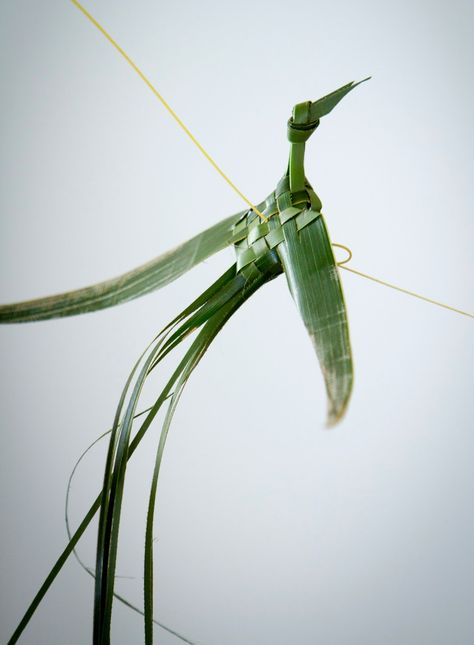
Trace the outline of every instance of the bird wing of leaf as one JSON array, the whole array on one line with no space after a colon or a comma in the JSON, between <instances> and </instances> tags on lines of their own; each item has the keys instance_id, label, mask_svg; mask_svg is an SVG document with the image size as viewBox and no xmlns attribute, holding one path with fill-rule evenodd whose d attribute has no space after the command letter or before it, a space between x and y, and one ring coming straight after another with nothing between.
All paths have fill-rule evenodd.
<instances>
[{"instance_id":1,"label":"bird wing of leaf","mask_svg":"<svg viewBox=\"0 0 474 645\"><path fill-rule=\"evenodd\" d=\"M353 369L347 315L341 284L335 259L323 216L309 210L301 212L303 217L316 217L311 223L298 230L297 219L293 218L283 224L284 240L277 248L287 279L289 287L317 353L325 382L328 400L327 424L332 426L342 417L347 407L351 392L353 379Z\"/></svg>"},{"instance_id":2,"label":"bird wing of leaf","mask_svg":"<svg viewBox=\"0 0 474 645\"><path fill-rule=\"evenodd\" d=\"M44 320L90 312L113 306L141 296L167 285L204 260L232 243L232 226L243 214L237 213L221 221L180 245L149 262L129 272L115 278L90 286L76 290L33 300L4 305L0 305L0 323L15 323Z\"/></svg>"}]
</instances>

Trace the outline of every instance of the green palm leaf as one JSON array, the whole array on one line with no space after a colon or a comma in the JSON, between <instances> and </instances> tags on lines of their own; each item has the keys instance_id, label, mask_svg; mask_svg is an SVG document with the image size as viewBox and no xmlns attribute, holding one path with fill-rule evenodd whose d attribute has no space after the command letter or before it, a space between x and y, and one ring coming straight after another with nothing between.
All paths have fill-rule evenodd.
<instances>
[{"instance_id":1,"label":"green palm leaf","mask_svg":"<svg viewBox=\"0 0 474 645\"><path fill-rule=\"evenodd\" d=\"M170 250L151 261L129 272L110 280L77 290L37 299L0 306L0 323L16 323L45 320L91 312L113 306L136 298L158 289L170 283L201 262L232 243L232 226L243 214L238 213L223 220L175 248Z\"/></svg>"},{"instance_id":2,"label":"green palm leaf","mask_svg":"<svg viewBox=\"0 0 474 645\"><path fill-rule=\"evenodd\" d=\"M262 221L253 210L232 216L150 263L114 280L78 291L29 302L0 307L0 322L16 322L45 319L96 310L134 298L165 285L207 257L230 244L235 244L237 262L162 330L144 351L133 368L122 392L111 432L102 490L37 594L9 643L16 642L49 587L71 553L95 513L100 507L95 576L94 643L109 645L122 500L128 462L164 402L171 397L157 452L149 499L145 545L145 637L147 645L151 645L153 634L153 522L159 472L167 435L176 406L188 379L217 334L238 308L264 284L284 272L292 295L318 355L326 385L328 401L328 424L336 423L346 410L352 387L353 371L346 310L339 276L328 232L321 211L321 202L304 176L305 142L318 126L320 117L329 113L356 84L352 82L318 101L296 105L288 125L288 134L291 146L288 170L273 193L258 206L268 221ZM198 330L198 335L177 366L132 440L132 431L137 407L144 384L151 371L190 334Z\"/></svg>"},{"instance_id":3,"label":"green palm leaf","mask_svg":"<svg viewBox=\"0 0 474 645\"><path fill-rule=\"evenodd\" d=\"M272 274L253 270L252 275L247 274L245 289L241 285L242 275L237 273L233 282L223 288L222 292L210 307L204 307L200 320L207 319L200 333L187 353L181 364L182 368L179 376L175 383L168 410L164 421L156 456L150 492L147 517L145 541L144 570L145 645L152 645L153 639L153 523L158 480L165 444L172 419L185 386L191 374L218 333L233 314L268 280L272 279ZM196 321L189 324L200 324Z\"/></svg>"}]
</instances>

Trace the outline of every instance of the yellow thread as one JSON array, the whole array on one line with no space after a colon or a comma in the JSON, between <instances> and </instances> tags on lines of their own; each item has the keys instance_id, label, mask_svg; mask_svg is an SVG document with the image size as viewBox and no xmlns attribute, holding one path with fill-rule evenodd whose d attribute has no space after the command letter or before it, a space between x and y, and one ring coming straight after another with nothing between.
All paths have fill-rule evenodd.
<instances>
[{"instance_id":1,"label":"yellow thread","mask_svg":"<svg viewBox=\"0 0 474 645\"><path fill-rule=\"evenodd\" d=\"M432 299L428 298L409 290L397 286L374 277L352 268L343 265L341 268L385 286L422 300L435 305L469 317L474 318L474 315L470 313Z\"/></svg>"},{"instance_id":2,"label":"yellow thread","mask_svg":"<svg viewBox=\"0 0 474 645\"><path fill-rule=\"evenodd\" d=\"M122 56L145 83L191 140L198 148L216 170L231 187L251 208L263 221L267 222L268 218L262 213L257 208L237 187L221 169L214 160L207 152L150 81L126 53L111 36L83 6L76 0L70 0L83 14L105 37ZM462 310L453 307L384 281L344 265L352 259L352 251L346 246L341 244L333 243L332 246L344 249L348 254L347 258L337 263L341 268L385 286L441 307L469 317L474 318L474 315Z\"/></svg>"},{"instance_id":3,"label":"yellow thread","mask_svg":"<svg viewBox=\"0 0 474 645\"><path fill-rule=\"evenodd\" d=\"M145 83L191 140L221 176L231 187L251 208L264 222L268 221L267 217L245 196L221 169L210 155L203 147L163 97L144 74L112 37L97 21L77 0L70 0L83 14L105 37L122 56Z\"/></svg>"},{"instance_id":4,"label":"yellow thread","mask_svg":"<svg viewBox=\"0 0 474 645\"><path fill-rule=\"evenodd\" d=\"M430 303L469 317L474 318L474 315L470 313L432 299L426 297L414 292L397 286L352 268L343 266L351 260L353 256L351 249L344 245L336 243L332 243L333 247L341 248L348 253L348 257L343 260L336 263L339 267L365 278L385 286Z\"/></svg>"},{"instance_id":5,"label":"yellow thread","mask_svg":"<svg viewBox=\"0 0 474 645\"><path fill-rule=\"evenodd\" d=\"M332 243L332 246L340 248L344 250L348 253L348 257L341 261L336 262L337 266L342 266L347 263L352 259L352 252L350 248L344 245L336 243Z\"/></svg>"}]
</instances>

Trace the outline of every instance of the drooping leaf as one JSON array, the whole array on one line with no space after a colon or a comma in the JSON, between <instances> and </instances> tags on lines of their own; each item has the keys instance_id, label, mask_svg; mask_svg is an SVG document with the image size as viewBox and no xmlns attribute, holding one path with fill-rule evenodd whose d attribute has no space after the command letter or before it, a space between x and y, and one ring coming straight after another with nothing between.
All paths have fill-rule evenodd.
<instances>
[{"instance_id":1,"label":"drooping leaf","mask_svg":"<svg viewBox=\"0 0 474 645\"><path fill-rule=\"evenodd\" d=\"M204 260L232 243L232 226L241 217L242 213L237 213L225 219L182 244L135 269L113 279L73 291L27 301L4 305L0 305L0 323L16 323L45 320L91 312L113 306L139 297L167 285Z\"/></svg>"},{"instance_id":2,"label":"drooping leaf","mask_svg":"<svg viewBox=\"0 0 474 645\"><path fill-rule=\"evenodd\" d=\"M219 307L208 308L206 314L207 320L182 362L183 368L174 386L174 390L164 422L156 455L155 464L150 491L147 518L145 544L144 569L145 645L152 645L153 641L153 523L158 480L165 444L172 419L183 390L191 374L218 333L229 319L246 300L265 282L271 278L264 273L256 271L248 278L246 284L242 286L240 273L236 275L236 283L237 289L224 288Z\"/></svg>"},{"instance_id":3,"label":"drooping leaf","mask_svg":"<svg viewBox=\"0 0 474 645\"><path fill-rule=\"evenodd\" d=\"M70 524L69 509L69 501L73 481L77 470L82 461L94 446L100 441L110 434L112 430L108 430L92 442L82 453L76 461L74 465L68 480L65 503L65 521L68 540L72 540L73 534ZM194 643L182 634L153 617L153 623L159 627L188 645L194 645ZM144 612L138 607L132 603L127 598L114 591L114 598L127 607L136 613L143 616ZM89 575L95 579L95 572L83 562L78 553L77 549L73 549L73 554L81 568ZM135 415L134 420L150 412L151 408L148 408Z\"/></svg>"},{"instance_id":4,"label":"drooping leaf","mask_svg":"<svg viewBox=\"0 0 474 645\"><path fill-rule=\"evenodd\" d=\"M347 316L341 283L329 236L321 210L321 201L305 178L304 165L305 143L318 127L320 118L328 114L348 92L364 81L351 82L316 101L297 104L288 123L288 138L290 142L290 153L287 173L278 186L275 194L281 231L278 236L283 239L276 247L286 275L289 287L317 353L325 383L328 401L327 423L332 426L342 417L347 407L353 384L353 369ZM297 197L305 194L307 203L303 206L297 203Z\"/></svg>"},{"instance_id":5,"label":"drooping leaf","mask_svg":"<svg viewBox=\"0 0 474 645\"><path fill-rule=\"evenodd\" d=\"M288 172L279 183L273 195L267 201L266 215L269 221L262 224L251 212L234 226L236 233L241 232L240 239L236 246L238 268L248 267L248 263L262 262L266 259L270 260L276 254L286 278L291 292L317 353L325 382L328 400L327 425L332 425L340 419L346 410L352 388L353 370L346 310L339 275L327 229L320 211L322 203L306 181L303 190L295 192L290 191L290 180Z\"/></svg>"},{"instance_id":6,"label":"drooping leaf","mask_svg":"<svg viewBox=\"0 0 474 645\"><path fill-rule=\"evenodd\" d=\"M61 570L99 509L102 496L100 492L55 563L28 607L25 613L6 645L13 645L17 643L22 634L50 587ZM146 416L130 445L128 453L128 460L133 455L164 402L168 397L170 388L168 388L165 395L159 397Z\"/></svg>"},{"instance_id":7,"label":"drooping leaf","mask_svg":"<svg viewBox=\"0 0 474 645\"><path fill-rule=\"evenodd\" d=\"M337 267L327 229L322 215L310 209L301 211L300 218L316 217L310 223L299 230L296 217L291 218L283 224L284 241L277 248L280 256L291 293L316 350L325 382L328 400L327 424L332 426L340 419L346 410L352 389L353 371L348 322L345 304Z\"/></svg>"},{"instance_id":8,"label":"drooping leaf","mask_svg":"<svg viewBox=\"0 0 474 645\"><path fill-rule=\"evenodd\" d=\"M109 644L121 510L133 418L143 386L149 373L165 355L192 331L204 325L202 330L182 360L160 396L161 401L174 386L183 383L183 373L186 380L217 332L232 313L268 278L257 269L254 280L235 272L235 266L228 271L205 292L207 299L201 296L186 311L196 310L196 303L202 303L201 307L185 321L174 335L171 323L145 351L137 362L128 379L118 406L111 435L106 463L100 513L97 545L94 623L94 640L105 645ZM148 625L152 625L152 614L149 604L145 602L145 613ZM141 362L141 367L136 379L133 378ZM128 399L123 420L121 414ZM175 318L178 324L183 316ZM168 415L167 429L171 420ZM175 391L172 401L177 396Z\"/></svg>"},{"instance_id":9,"label":"drooping leaf","mask_svg":"<svg viewBox=\"0 0 474 645\"><path fill-rule=\"evenodd\" d=\"M123 390L116 413L108 449L102 494L97 543L95 582L94 625L94 640L106 645L110 638L110 627L114 592L115 572L123 494L124 490L130 438L133 420L140 395L148 374L169 351L170 345L176 346L176 337L170 333L185 317L198 309L198 313L190 316L191 323L182 322L185 332L192 330L200 325L196 322L192 322L201 311L208 310L208 317L213 314L207 305L211 302L235 280L235 270L230 269L167 326L148 347L136 363ZM159 398L163 401L186 364L182 361ZM121 420L122 409L126 409L124 416ZM201 324L207 319L204 315L201 319ZM181 334L179 342L187 335ZM140 364L138 375L134 378Z\"/></svg>"},{"instance_id":10,"label":"drooping leaf","mask_svg":"<svg viewBox=\"0 0 474 645\"><path fill-rule=\"evenodd\" d=\"M7 645L14 645L21 636L42 600L74 549L100 507L104 496L103 491L97 497L61 554L31 602L11 637ZM131 443L127 452L127 461L132 456L143 438L155 417L172 390L173 385L183 368L184 363L180 363L141 425ZM179 322L203 304L235 274L235 270L231 269L211 287L207 290L179 315L161 333L170 328L174 324ZM161 338L160 333L155 340Z\"/></svg>"}]
</instances>

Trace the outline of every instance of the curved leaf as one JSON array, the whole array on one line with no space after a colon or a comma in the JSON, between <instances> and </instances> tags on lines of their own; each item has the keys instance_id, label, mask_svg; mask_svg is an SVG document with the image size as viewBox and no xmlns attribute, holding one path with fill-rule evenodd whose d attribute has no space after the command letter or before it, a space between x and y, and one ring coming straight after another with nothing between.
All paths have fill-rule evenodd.
<instances>
[{"instance_id":1,"label":"curved leaf","mask_svg":"<svg viewBox=\"0 0 474 645\"><path fill-rule=\"evenodd\" d=\"M84 458L95 445L112 432L108 430L92 442L81 454L74 465L68 480L65 503L65 521L68 538L70 541L73 536L70 524L69 513L69 502L72 483L77 470L80 464ZM193 641L190 640L175 630L154 618L153 623L174 636L183 642L189 645L194 645ZM135 612L143 616L144 612L139 608L124 597L114 591L114 598ZM94 570L88 567L81 558L74 547L73 554L78 563L86 573L95 579L95 575ZM151 411L150 407L134 415L134 420Z\"/></svg>"},{"instance_id":2,"label":"curved leaf","mask_svg":"<svg viewBox=\"0 0 474 645\"><path fill-rule=\"evenodd\" d=\"M243 213L237 213L212 226L184 243L131 271L113 279L73 291L37 299L0 306L0 323L15 323L44 320L86 313L110 307L144 295L165 286L204 260L232 243L232 227L241 217Z\"/></svg>"},{"instance_id":3,"label":"curved leaf","mask_svg":"<svg viewBox=\"0 0 474 645\"><path fill-rule=\"evenodd\" d=\"M287 279L289 287L316 350L324 377L328 399L328 408L327 423L332 426L342 417L348 405L353 383L353 370L348 323L345 304L337 267L327 229L322 215L310 210L302 210L301 217L316 217L311 223L298 230L297 219L293 217L282 225L284 240L277 248Z\"/></svg>"},{"instance_id":4,"label":"curved leaf","mask_svg":"<svg viewBox=\"0 0 474 645\"><path fill-rule=\"evenodd\" d=\"M234 281L222 290L222 297L215 300L221 305L217 308L211 303L203 314L208 318L183 360L181 373L175 383L174 389L163 425L157 450L150 492L147 516L145 544L144 571L144 591L145 641L146 645L152 645L153 639L153 522L158 480L165 444L172 419L182 392L191 374L211 344L217 334L229 319L248 298L271 277L256 271L254 278L249 280L246 285L242 285L242 276L238 273Z\"/></svg>"}]
</instances>

